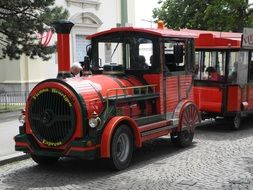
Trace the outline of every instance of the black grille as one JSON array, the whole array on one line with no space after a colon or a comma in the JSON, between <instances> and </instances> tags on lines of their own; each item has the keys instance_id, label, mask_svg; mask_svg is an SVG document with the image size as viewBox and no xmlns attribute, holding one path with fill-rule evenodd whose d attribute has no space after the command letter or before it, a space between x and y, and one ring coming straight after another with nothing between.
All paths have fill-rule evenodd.
<instances>
[{"instance_id":1,"label":"black grille","mask_svg":"<svg viewBox=\"0 0 253 190\"><path fill-rule=\"evenodd\" d=\"M71 137L74 131L75 127L75 114L74 107L72 103L68 97L61 91L57 89L52 88L47 88L37 92L32 98L29 110L29 120L32 131L36 138L44 144L48 146L59 146L67 142Z\"/></svg>"}]
</instances>

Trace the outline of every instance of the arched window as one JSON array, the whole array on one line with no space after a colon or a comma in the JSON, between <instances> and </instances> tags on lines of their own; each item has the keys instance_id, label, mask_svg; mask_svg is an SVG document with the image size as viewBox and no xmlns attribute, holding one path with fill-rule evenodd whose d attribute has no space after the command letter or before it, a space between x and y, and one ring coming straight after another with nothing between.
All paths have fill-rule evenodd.
<instances>
[{"instance_id":1,"label":"arched window","mask_svg":"<svg viewBox=\"0 0 253 190\"><path fill-rule=\"evenodd\" d=\"M86 36L94 33L98 31L98 28L102 25L102 21L93 13L89 12L81 12L83 13L78 13L72 16L71 16L69 20L73 22L75 25L73 28L71 33L72 37L72 61L77 62L75 61L82 62L84 58L86 54L86 46L91 43L90 42L90 41L86 39Z\"/></svg>"}]
</instances>

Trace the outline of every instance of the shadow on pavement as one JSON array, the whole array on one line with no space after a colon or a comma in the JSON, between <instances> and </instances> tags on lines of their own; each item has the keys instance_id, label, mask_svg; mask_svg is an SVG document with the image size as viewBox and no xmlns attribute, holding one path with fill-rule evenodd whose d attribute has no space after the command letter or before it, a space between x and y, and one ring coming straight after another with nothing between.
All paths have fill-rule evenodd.
<instances>
[{"instance_id":1,"label":"shadow on pavement","mask_svg":"<svg viewBox=\"0 0 253 190\"><path fill-rule=\"evenodd\" d=\"M113 176L123 174L129 172L133 172L137 169L144 167L150 164L154 164L164 159L164 158L179 154L181 152L195 147L195 144L188 148L183 149L175 148L171 143L169 138L160 138L155 140L145 143L141 149L138 149L134 152L133 157L131 164L129 168L123 171L117 172L113 172L107 169L102 161L98 160L92 161L87 161L71 159L68 158L62 159L55 165L48 167L38 165L34 163L30 160L24 161L26 166L22 166L21 169L15 169L15 173L7 174L2 181L5 184L16 189L42 188L66 186L70 184L75 185L79 187L83 186L86 188L93 184L98 180L100 181L107 180L113 180Z\"/></svg>"},{"instance_id":2,"label":"shadow on pavement","mask_svg":"<svg viewBox=\"0 0 253 190\"><path fill-rule=\"evenodd\" d=\"M183 149L175 148L170 141L170 138L161 138L145 143L141 149L137 149L134 153L131 165L128 169L118 172L112 172L105 167L104 163L98 160L92 161L87 161L71 159L68 158L60 160L58 164L49 167L39 166L30 160L24 161L14 164L17 168L12 167L10 172L4 175L0 181L1 182L14 189L46 188L63 187L71 185L71 188L88 189L93 189L93 185L98 186L97 183L101 183L109 184L105 182L110 180L110 183L117 183L120 178L124 179L128 176L143 170L147 166L151 164L160 167L163 165L165 158L177 156L185 151L189 152L197 147L200 142L208 143L208 140L227 141L236 141L253 135L253 118L244 118L244 121L242 127L239 131L231 131L227 125L223 121L206 123L196 129L196 132L193 145L191 147ZM108 185L107 189L111 189Z\"/></svg>"},{"instance_id":3,"label":"shadow on pavement","mask_svg":"<svg viewBox=\"0 0 253 190\"><path fill-rule=\"evenodd\" d=\"M230 124L225 121L226 120L220 119L215 121L215 120L204 121L201 126L197 127L196 130L196 136L194 137L204 140L221 140L237 140L249 137L249 136L253 136L253 118L249 117L246 117L242 119L242 121L241 126L239 130L233 130L230 128Z\"/></svg>"}]
</instances>

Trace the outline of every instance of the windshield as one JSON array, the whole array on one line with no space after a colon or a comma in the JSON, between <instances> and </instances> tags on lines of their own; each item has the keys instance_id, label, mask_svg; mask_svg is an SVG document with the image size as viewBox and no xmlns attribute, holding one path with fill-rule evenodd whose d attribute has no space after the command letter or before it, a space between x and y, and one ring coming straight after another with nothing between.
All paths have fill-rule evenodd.
<instances>
[{"instance_id":1,"label":"windshield","mask_svg":"<svg viewBox=\"0 0 253 190\"><path fill-rule=\"evenodd\" d=\"M97 49L95 49L95 53L93 59L93 70L103 70L104 67L109 65L112 66L119 66L125 70L151 70L153 63L153 41L149 38L128 36L120 37L107 37L104 39L100 39L96 44Z\"/></svg>"}]
</instances>

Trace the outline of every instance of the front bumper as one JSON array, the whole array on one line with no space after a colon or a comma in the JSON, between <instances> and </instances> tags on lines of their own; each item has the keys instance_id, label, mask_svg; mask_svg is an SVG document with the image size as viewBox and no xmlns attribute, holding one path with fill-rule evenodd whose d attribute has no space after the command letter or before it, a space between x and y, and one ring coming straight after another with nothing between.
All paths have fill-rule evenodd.
<instances>
[{"instance_id":1,"label":"front bumper","mask_svg":"<svg viewBox=\"0 0 253 190\"><path fill-rule=\"evenodd\" d=\"M99 145L92 142L95 142L90 139L76 139L70 143L69 144L66 149L51 148L41 148L35 139L32 135L24 134L24 130L22 125L20 128L20 134L19 134L14 137L15 143L15 150L17 151L21 151L29 154L33 154L42 156L61 157L74 157L84 159L94 159L98 157L99 157L100 149L100 145Z\"/></svg>"}]
</instances>

